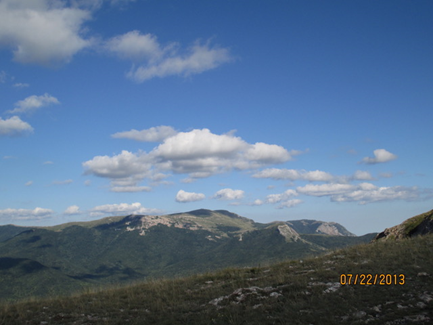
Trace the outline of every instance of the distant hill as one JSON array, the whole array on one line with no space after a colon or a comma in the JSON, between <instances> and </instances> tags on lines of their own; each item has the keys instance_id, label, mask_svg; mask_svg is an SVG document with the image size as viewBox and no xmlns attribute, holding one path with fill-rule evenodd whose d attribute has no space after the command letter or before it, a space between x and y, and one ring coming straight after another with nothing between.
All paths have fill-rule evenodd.
<instances>
[{"instance_id":1,"label":"distant hill","mask_svg":"<svg viewBox=\"0 0 433 325\"><path fill-rule=\"evenodd\" d=\"M406 220L400 224L390 228L386 229L375 237L375 240L390 240L408 238L423 235L429 234L433 233L433 209L431 211L415 216Z\"/></svg>"},{"instance_id":2,"label":"distant hill","mask_svg":"<svg viewBox=\"0 0 433 325\"><path fill-rule=\"evenodd\" d=\"M354 236L339 224L308 220L262 224L256 223L252 220L224 210L216 211L201 209L182 213L158 216L140 215L131 215L124 217L110 217L88 222L76 222L50 227L22 228L20 234L18 227L0 226L0 233L4 239L0 244L0 299L9 300L19 299L31 296L46 296L54 294L67 294L79 290L108 284L125 283L164 276L172 277L210 271L231 266L246 266L263 265L287 259L297 259L312 255L318 255L337 248L370 241L375 234L358 237ZM324 235L327 230L333 235Z\"/></svg>"}]
</instances>

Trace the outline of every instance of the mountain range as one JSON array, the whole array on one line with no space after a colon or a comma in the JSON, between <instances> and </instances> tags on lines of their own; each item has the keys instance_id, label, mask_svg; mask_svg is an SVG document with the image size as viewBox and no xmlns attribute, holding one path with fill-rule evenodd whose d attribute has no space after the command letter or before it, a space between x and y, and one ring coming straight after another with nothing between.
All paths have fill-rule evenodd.
<instances>
[{"instance_id":1,"label":"mountain range","mask_svg":"<svg viewBox=\"0 0 433 325\"><path fill-rule=\"evenodd\" d=\"M318 255L334 249L371 241L377 234L369 234L357 237L338 223L309 220L278 222L262 224L228 211L200 209L188 212L157 216L143 215L136 215L109 217L93 221L68 223L49 227L21 227L12 225L0 226L0 300L14 300L34 296L62 295L109 284L129 283L151 278L176 277L234 266L240 267L265 265L285 259L298 259L313 255Z\"/></svg>"}]
</instances>

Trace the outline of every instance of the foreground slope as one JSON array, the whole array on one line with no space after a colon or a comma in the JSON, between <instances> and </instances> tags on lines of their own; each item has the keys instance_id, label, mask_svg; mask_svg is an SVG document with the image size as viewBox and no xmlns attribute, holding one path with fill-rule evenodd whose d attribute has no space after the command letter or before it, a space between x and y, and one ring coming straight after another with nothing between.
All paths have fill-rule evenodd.
<instances>
[{"instance_id":1,"label":"foreground slope","mask_svg":"<svg viewBox=\"0 0 433 325\"><path fill-rule=\"evenodd\" d=\"M231 268L218 272L192 276L186 278L151 281L127 287L63 298L28 302L0 307L0 324L368 324L430 324L433 320L433 235L427 235L398 241L383 241L349 247L320 257L305 259L301 261L290 261L265 267L245 268ZM389 283L367 285L349 283L345 276L346 285L340 285L341 274L380 274L391 275ZM394 281L394 275L398 276L398 281Z\"/></svg>"},{"instance_id":2,"label":"foreground slope","mask_svg":"<svg viewBox=\"0 0 433 325\"><path fill-rule=\"evenodd\" d=\"M375 240L391 240L407 238L433 233L433 210L420 214L406 220L400 224L390 228L385 229L384 231L380 233L376 236Z\"/></svg>"}]
</instances>

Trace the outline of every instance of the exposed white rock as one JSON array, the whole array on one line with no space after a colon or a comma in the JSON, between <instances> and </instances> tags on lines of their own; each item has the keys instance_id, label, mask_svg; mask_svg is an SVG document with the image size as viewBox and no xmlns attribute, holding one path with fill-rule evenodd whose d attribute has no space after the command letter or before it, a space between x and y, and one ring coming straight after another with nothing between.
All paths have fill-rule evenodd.
<instances>
[{"instance_id":1,"label":"exposed white rock","mask_svg":"<svg viewBox=\"0 0 433 325\"><path fill-rule=\"evenodd\" d=\"M292 228L286 224L282 224L278 226L278 230L281 235L286 238L286 241L295 241L301 240L300 235Z\"/></svg>"}]
</instances>

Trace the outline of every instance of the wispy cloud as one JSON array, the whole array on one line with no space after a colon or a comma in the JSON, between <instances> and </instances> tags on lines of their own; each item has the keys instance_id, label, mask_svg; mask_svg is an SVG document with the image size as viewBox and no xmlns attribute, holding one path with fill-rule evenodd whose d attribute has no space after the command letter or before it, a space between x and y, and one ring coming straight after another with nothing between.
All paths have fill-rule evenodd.
<instances>
[{"instance_id":1,"label":"wispy cloud","mask_svg":"<svg viewBox=\"0 0 433 325\"><path fill-rule=\"evenodd\" d=\"M181 50L179 44L175 43L170 43L164 46L159 43L156 36L151 34L141 34L139 31L135 30L112 38L106 41L105 48L121 58L135 62L127 76L127 77L138 82L143 82L152 78L158 77L160 78L173 75L178 75L185 76L202 73L202 72L213 69L232 60L231 56L228 49L210 45L210 41L203 43L196 41L192 46L185 50Z\"/></svg>"},{"instance_id":2,"label":"wispy cloud","mask_svg":"<svg viewBox=\"0 0 433 325\"><path fill-rule=\"evenodd\" d=\"M177 134L176 130L169 126L160 126L156 127L152 127L149 129L142 130L140 131L133 129L129 131L119 132L110 136L113 138L117 138L130 139L143 142L161 142L168 138Z\"/></svg>"},{"instance_id":3,"label":"wispy cloud","mask_svg":"<svg viewBox=\"0 0 433 325\"><path fill-rule=\"evenodd\" d=\"M33 95L28 97L23 100L19 101L15 104L16 107L12 110L7 111L8 114L20 114L33 112L39 108L47 106L54 104L60 104L57 98L56 98L46 93L40 96Z\"/></svg>"},{"instance_id":4,"label":"wispy cloud","mask_svg":"<svg viewBox=\"0 0 433 325\"><path fill-rule=\"evenodd\" d=\"M26 88L30 86L29 84L25 83L17 83L13 84L13 87L18 88Z\"/></svg>"}]
</instances>

